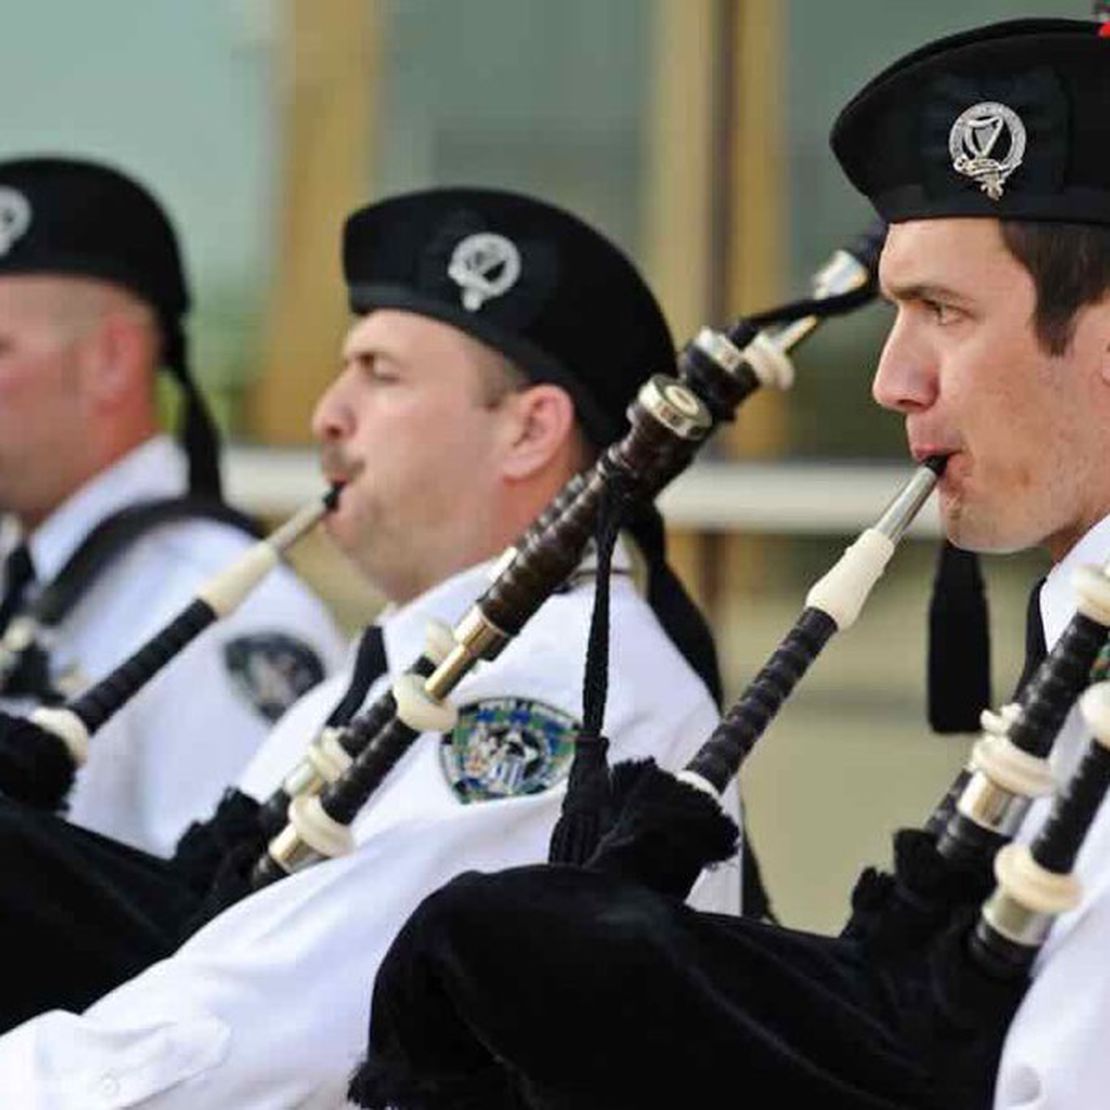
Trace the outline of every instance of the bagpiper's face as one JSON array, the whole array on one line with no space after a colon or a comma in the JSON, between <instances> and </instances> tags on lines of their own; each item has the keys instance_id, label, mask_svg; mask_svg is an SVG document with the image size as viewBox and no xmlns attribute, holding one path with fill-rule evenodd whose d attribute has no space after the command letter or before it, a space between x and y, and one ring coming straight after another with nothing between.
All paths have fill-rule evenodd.
<instances>
[{"instance_id":1,"label":"bagpiper's face","mask_svg":"<svg viewBox=\"0 0 1110 1110\"><path fill-rule=\"evenodd\" d=\"M77 362L78 334L64 325L62 309L65 281L58 278L20 275L0 278L0 511L12 512L32 527L61 502L73 486L73 458L80 445L85 412Z\"/></svg>"},{"instance_id":2,"label":"bagpiper's face","mask_svg":"<svg viewBox=\"0 0 1110 1110\"><path fill-rule=\"evenodd\" d=\"M1005 551L1041 545L1058 558L1110 510L1110 488L1105 463L1110 417L1110 386L1107 381L1108 305L1080 309L1071 343L1061 356L1047 353L1034 333L1035 286L1029 273L1006 248L996 219L950 219L897 223L890 228L880 264L880 287L898 311L873 383L873 396L884 407L903 413L911 452L917 460L936 453L950 456L939 490L946 535L958 545L974 550Z\"/></svg>"},{"instance_id":3,"label":"bagpiper's face","mask_svg":"<svg viewBox=\"0 0 1110 1110\"><path fill-rule=\"evenodd\" d=\"M322 445L322 466L328 478L348 483L327 525L333 539L392 601L406 601L456 570L487 556L485 536L490 532L490 513L495 513L500 454L507 440L502 405L491 403L482 385L497 364L497 356L482 344L446 324L408 312L381 308L356 321L345 338L342 370L318 403L313 420L313 432Z\"/></svg>"}]
</instances>

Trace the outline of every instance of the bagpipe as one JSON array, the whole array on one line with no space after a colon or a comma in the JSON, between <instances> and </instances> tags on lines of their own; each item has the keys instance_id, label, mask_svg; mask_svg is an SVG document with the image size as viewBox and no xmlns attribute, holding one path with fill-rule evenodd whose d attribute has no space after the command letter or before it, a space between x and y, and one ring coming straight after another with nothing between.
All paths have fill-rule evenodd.
<instances>
[{"instance_id":1,"label":"bagpipe","mask_svg":"<svg viewBox=\"0 0 1110 1110\"><path fill-rule=\"evenodd\" d=\"M202 584L191 602L107 676L67 702L41 705L24 718L0 713L0 794L40 809L62 810L77 769L86 761L92 736L208 627L235 611L291 548L337 505L339 486L297 511L290 519L250 547L229 566ZM83 581L118 545L121 524L127 532L182 515L178 501L139 508L125 518L112 518L110 531L101 530L105 541L82 545L79 562L88 568L73 577ZM7 650L0 652L0 670L6 664L13 670L25 665L26 658L38 637L38 626L65 605L71 593L58 590L48 595L32 616L14 618L5 640Z\"/></svg>"},{"instance_id":2,"label":"bagpipe","mask_svg":"<svg viewBox=\"0 0 1110 1110\"><path fill-rule=\"evenodd\" d=\"M300 765L260 810L261 826L272 836L248 879L254 890L315 862L347 852L353 846L349 825L413 742L425 731L446 731L454 725L455 713L446 698L478 661L494 659L544 601L576 569L602 518L610 525L630 504L647 502L688 465L707 436L719 424L732 418L740 404L760 387L789 388L795 375L788 353L830 315L851 310L875 296L874 269L885 231L879 224L835 255L815 277L812 297L740 321L722 332L705 327L678 355L678 378L655 375L643 386L628 412L630 428L624 438L607 448L590 470L573 478L540 517L500 559L492 584L451 631L446 651L426 652L392 688L342 730L313 745ZM608 574L599 561L599 590Z\"/></svg>"},{"instance_id":3,"label":"bagpipe","mask_svg":"<svg viewBox=\"0 0 1110 1110\"><path fill-rule=\"evenodd\" d=\"M259 535L255 522L222 501L193 493L180 496L141 501L109 514L90 530L51 581L43 586L28 605L14 598L6 616L0 617L0 696L30 699L42 705L63 705L74 684L70 675L53 675L49 656L62 623L131 545L155 528L185 520L209 520L232 527L257 539Z\"/></svg>"},{"instance_id":4,"label":"bagpipe","mask_svg":"<svg viewBox=\"0 0 1110 1110\"><path fill-rule=\"evenodd\" d=\"M1104 652L1110 627L1110 561L1101 568L1081 566L1073 580L1078 608L1055 644L1020 693L1018 701L982 714L983 731L973 748L969 764L961 770L929 816L922 830L902 830L895 839L896 868L893 876L864 872L853 894L854 912L846 931L897 945L907 936L927 934L959 904L976 901L990 888L993 863L999 850L1006 846L1023 822L1034 799L1052 794L1055 783L1047 760L1054 742L1082 691L1106 671Z\"/></svg>"},{"instance_id":5,"label":"bagpipe","mask_svg":"<svg viewBox=\"0 0 1110 1110\"><path fill-rule=\"evenodd\" d=\"M799 1099L836 1108L987 1108L1005 1033L1028 984L1030 968L1056 917L1078 905L1081 891L1071 869L1110 783L1110 650L1110 567L1081 569L1075 578L1079 609L1014 705L983 714L983 731L970 760L922 828L896 834L894 874L863 873L853 895L854 913L840 936L819 936L758 922L696 913L681 903L701 871L733 853L737 829L717 800L779 709L835 630L850 625L891 551L943 469L944 459L928 459L882 516L811 590L795 625L685 769L671 775L648 761L572 772L562 818L580 822L582 804L595 812L595 837L554 835L550 863L491 875L464 875L425 901L395 940L375 983L368 1057L352 1081L351 1096L363 1107L610 1107L701 1104L720 1088L719 1061L735 1060L738 1089L753 1106ZM1054 792L1046 756L1077 699L1092 739L1076 771L1055 795L1050 815L1028 846L1011 842L1035 798ZM574 1029L574 1046L566 1052L557 1031Z\"/></svg>"},{"instance_id":6,"label":"bagpipe","mask_svg":"<svg viewBox=\"0 0 1110 1110\"><path fill-rule=\"evenodd\" d=\"M839 252L814 277L812 296L736 323L726 330L703 329L678 355L678 378L655 374L643 387L630 409L628 434L605 450L592 468L574 477L499 561L490 586L454 629L430 626L425 652L391 689L346 723L324 726L276 792L262 802L230 789L211 820L196 823L183 835L172 863L190 889L208 891L202 906L183 926L185 935L247 893L322 859L351 850L351 822L400 757L423 731L450 729L456 717L447 696L479 660L493 660L545 600L574 572L608 505L649 503L661 488L688 465L711 430L760 387L789 388L794 372L788 353L828 316L849 311L874 298L876 261L886 229L877 225ZM3 754L14 771L0 781L1 790L45 808L58 807L89 735L172 656L171 644L200 619L197 600L172 626L85 695L63 708L39 710L25 721L13 721ZM27 760L49 771L28 775Z\"/></svg>"}]
</instances>

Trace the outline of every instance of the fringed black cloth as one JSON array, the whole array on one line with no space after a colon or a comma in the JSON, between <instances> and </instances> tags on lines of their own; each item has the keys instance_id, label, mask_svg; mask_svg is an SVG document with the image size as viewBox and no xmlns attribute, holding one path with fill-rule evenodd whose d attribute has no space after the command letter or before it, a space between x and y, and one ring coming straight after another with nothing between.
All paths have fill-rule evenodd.
<instances>
[{"instance_id":1,"label":"fringed black cloth","mask_svg":"<svg viewBox=\"0 0 1110 1110\"><path fill-rule=\"evenodd\" d=\"M681 900L687 896L703 869L731 858L736 852L739 831L734 821L708 795L661 770L651 759L618 763L612 771L613 810L617 816L586 865L593 870L609 872L621 876L632 876L657 891Z\"/></svg>"},{"instance_id":2,"label":"fringed black cloth","mask_svg":"<svg viewBox=\"0 0 1110 1110\"><path fill-rule=\"evenodd\" d=\"M860 875L852 894L852 915L844 930L843 936L866 942L870 949L876 952L917 950L934 937L954 918L979 907L995 887L993 872L987 867L976 869L955 867L938 852L935 837L921 830L901 829L893 837L894 871L888 874L869 867Z\"/></svg>"},{"instance_id":3,"label":"fringed black cloth","mask_svg":"<svg viewBox=\"0 0 1110 1110\"><path fill-rule=\"evenodd\" d=\"M19 966L6 976L0 995L0 1032L51 1008L79 1011L108 991L169 954L216 911L212 908L236 899L225 896L232 861L248 855L247 869L260 850L261 834L256 828L257 802L237 792L229 790L212 820L192 826L182 839L174 859L163 859L71 824L52 814L0 797L0 951Z\"/></svg>"},{"instance_id":4,"label":"fringed black cloth","mask_svg":"<svg viewBox=\"0 0 1110 1110\"><path fill-rule=\"evenodd\" d=\"M181 924L194 910L199 895L179 876L172 863L69 824L54 815L0 799L0 923L0 950L11 964L0 994L0 1031L53 1007L80 1011L109 990L173 951L178 943Z\"/></svg>"},{"instance_id":5,"label":"fringed black cloth","mask_svg":"<svg viewBox=\"0 0 1110 1110\"><path fill-rule=\"evenodd\" d=\"M973 972L962 966L966 920L916 952L879 957L861 940L810 935L740 918L701 913L617 875L549 864L489 875L465 874L425 901L398 936L379 971L373 994L369 1057L352 1079L351 1098L373 1110L433 1110L481 1107L485 1110L643 1110L655 1107L733 1105L739 1108L797 1105L833 1110L978 1110L989 1107L997 1056L1023 985L977 988Z\"/></svg>"}]
</instances>

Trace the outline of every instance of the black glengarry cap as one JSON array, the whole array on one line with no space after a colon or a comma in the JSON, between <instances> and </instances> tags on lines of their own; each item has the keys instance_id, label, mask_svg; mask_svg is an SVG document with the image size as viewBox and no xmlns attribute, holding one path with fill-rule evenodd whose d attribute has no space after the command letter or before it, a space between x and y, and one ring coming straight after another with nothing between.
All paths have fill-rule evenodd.
<instances>
[{"instance_id":1,"label":"black glengarry cap","mask_svg":"<svg viewBox=\"0 0 1110 1110\"><path fill-rule=\"evenodd\" d=\"M86 277L106 281L126 289L154 308L163 335L165 363L183 389L185 400L183 440L190 464L190 486L197 493L219 496L218 441L213 424L189 374L186 339L182 321L191 301L176 236L165 210L145 187L113 167L89 161L56 157L29 157L0 162L0 276L46 274Z\"/></svg>"},{"instance_id":2,"label":"black glengarry cap","mask_svg":"<svg viewBox=\"0 0 1110 1110\"><path fill-rule=\"evenodd\" d=\"M393 197L358 210L346 222L343 240L343 264L352 310L361 315L381 307L408 310L448 323L504 354L531 380L553 382L569 391L585 434L598 447L613 441L626 425L625 412L640 385L654 372L674 372L674 343L658 303L630 260L616 246L577 217L547 202L506 191L476 188L440 188Z\"/></svg>"},{"instance_id":3,"label":"black glengarry cap","mask_svg":"<svg viewBox=\"0 0 1110 1110\"><path fill-rule=\"evenodd\" d=\"M1001 23L941 39L900 59L868 83L841 112L830 136L834 152L851 181L889 222L959 216L1110 224L1110 134L1106 115L1110 97L1110 42L1099 23L1056 19L1027 19Z\"/></svg>"}]
</instances>

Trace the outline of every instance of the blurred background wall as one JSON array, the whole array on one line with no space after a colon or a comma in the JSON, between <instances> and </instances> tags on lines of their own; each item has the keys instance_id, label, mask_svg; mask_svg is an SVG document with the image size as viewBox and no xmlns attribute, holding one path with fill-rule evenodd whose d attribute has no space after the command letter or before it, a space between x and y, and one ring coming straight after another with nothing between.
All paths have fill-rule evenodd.
<instances>
[{"instance_id":1,"label":"blurred background wall","mask_svg":"<svg viewBox=\"0 0 1110 1110\"><path fill-rule=\"evenodd\" d=\"M388 192L438 184L482 184L524 189L570 207L608 232L637 259L660 294L680 343L703 322L717 323L803 292L810 272L869 220L865 204L842 180L826 145L837 108L884 64L933 37L1004 17L1088 14L1083 0L934 0L926 5L880 0L196 0L0 0L0 156L54 151L111 160L147 182L177 218L196 292L191 331L197 372L236 443L286 448L288 456L235 452L232 487L258 499L248 463L283 490L314 482L306 447L311 403L331 376L347 315L338 262L338 232L346 212ZM931 737L924 720L924 621L935 541L907 543L859 625L830 648L744 770L743 791L773 899L785 922L832 928L841 920L851 878L862 863L883 861L892 828L920 820L966 754L966 739ZM727 689L737 694L794 618L807 586L882 506L869 474L892 492L906 460L900 421L875 409L867 391L888 316L878 305L828 327L797 354L798 382L788 396L758 396L710 451L714 475L753 490L765 509L789 489L789 510L772 515L743 507L709 514L685 494L671 499L674 559L710 614L721 645ZM990 560L996 701L1007 694L1019 668L1024 591L1040 567L1035 557ZM331 554L318 546L303 567L352 629L376 603ZM813 522L817 508L860 503L834 524Z\"/></svg>"}]
</instances>

